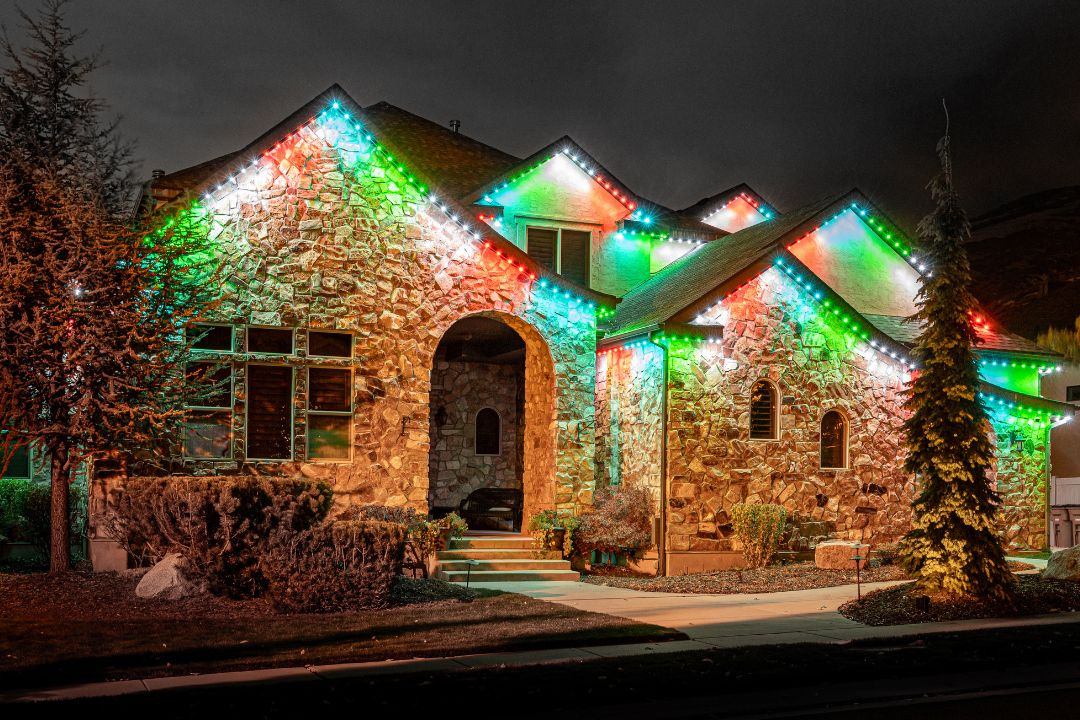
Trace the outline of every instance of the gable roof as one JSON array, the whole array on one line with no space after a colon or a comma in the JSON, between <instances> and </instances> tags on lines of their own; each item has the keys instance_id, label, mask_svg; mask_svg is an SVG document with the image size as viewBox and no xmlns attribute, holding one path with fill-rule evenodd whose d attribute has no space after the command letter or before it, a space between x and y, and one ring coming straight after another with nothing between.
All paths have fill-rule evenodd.
<instances>
[{"instance_id":1,"label":"gable roof","mask_svg":"<svg viewBox=\"0 0 1080 720\"><path fill-rule=\"evenodd\" d=\"M458 198L520 163L521 159L385 102L380 102L363 109L363 114L371 127L378 131L380 138L398 154L407 156L414 167L437 182L444 191Z\"/></svg>"},{"instance_id":2,"label":"gable roof","mask_svg":"<svg viewBox=\"0 0 1080 720\"><path fill-rule=\"evenodd\" d=\"M494 191L511 183L520 176L527 173L558 155L563 154L575 163L631 212L639 208L643 211L670 212L668 208L643 198L632 191L570 137L565 135L538 150L500 174L486 180L460 199L465 204L475 203Z\"/></svg>"},{"instance_id":3,"label":"gable roof","mask_svg":"<svg viewBox=\"0 0 1080 720\"><path fill-rule=\"evenodd\" d=\"M652 277L626 294L618 305L610 334L616 335L668 321L685 308L710 295L749 268L753 276L772 263L771 258L783 249L782 240L844 201L849 195L829 197L775 219L755 225L701 246L668 265Z\"/></svg>"},{"instance_id":4,"label":"gable roof","mask_svg":"<svg viewBox=\"0 0 1080 720\"><path fill-rule=\"evenodd\" d=\"M409 148L386 142L376 124L368 119L363 109L339 85L334 84L240 150L204 163L204 171L194 172L195 165L185 171L195 180L166 200L172 206L182 206L192 199L222 187L234 175L253 166L259 158L312 122L329 107L347 110L365 129L368 135L383 152L389 151L397 157L430 192L430 201L464 230L506 259L521 272L559 287L568 288L576 295L611 308L618 300L612 296L586 288L546 268L497 231L489 227L473 228L466 224L471 214L463 205L457 202L453 193L445 191L437 175L429 175L420 162L414 161ZM157 181L151 181L144 189L143 207L147 207L146 196L153 197ZM170 182L177 182L175 176Z\"/></svg>"},{"instance_id":5,"label":"gable roof","mask_svg":"<svg viewBox=\"0 0 1080 720\"><path fill-rule=\"evenodd\" d=\"M777 215L773 205L764 200L764 198L746 183L741 183L719 193L708 196L681 210L677 211L678 215L697 220L701 220L740 195L746 195L755 199L764 211L773 215Z\"/></svg>"},{"instance_id":6,"label":"gable roof","mask_svg":"<svg viewBox=\"0 0 1080 720\"><path fill-rule=\"evenodd\" d=\"M993 351L1033 355L1049 358L1061 357L1059 353L1041 347L1031 341L1002 329L995 332L980 334L981 342L974 347L977 352ZM880 331L897 341L910 347L915 341L923 326L905 317L862 313L864 317Z\"/></svg>"}]
</instances>

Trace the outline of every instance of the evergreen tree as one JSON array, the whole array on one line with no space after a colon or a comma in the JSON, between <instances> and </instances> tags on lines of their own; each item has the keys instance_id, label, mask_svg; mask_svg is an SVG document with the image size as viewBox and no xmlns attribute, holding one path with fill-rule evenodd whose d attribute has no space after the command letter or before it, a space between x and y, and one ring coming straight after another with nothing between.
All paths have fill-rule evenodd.
<instances>
[{"instance_id":1,"label":"evergreen tree","mask_svg":"<svg viewBox=\"0 0 1080 720\"><path fill-rule=\"evenodd\" d=\"M206 305L214 268L198 213L163 223L163 218L141 218L147 227L166 226L150 233L130 224L121 210L127 202L127 154L113 127L97 122L103 104L76 96L97 61L72 54L76 37L62 22L63 2L52 0L36 20L23 14L33 46L21 54L5 39L2 48L8 64L0 70L0 297L0 467L6 465L15 446L28 445L49 459L52 497L50 572L69 569L69 487L83 462L123 450L127 456L149 461L167 456L183 416L185 328Z\"/></svg>"},{"instance_id":2,"label":"evergreen tree","mask_svg":"<svg viewBox=\"0 0 1080 720\"><path fill-rule=\"evenodd\" d=\"M1044 332L1039 334L1036 340L1038 344L1062 354L1070 361L1075 363L1080 362L1080 317L1076 317L1073 329L1063 329L1050 327Z\"/></svg>"},{"instance_id":3,"label":"evergreen tree","mask_svg":"<svg viewBox=\"0 0 1080 720\"><path fill-rule=\"evenodd\" d=\"M913 528L903 540L905 565L916 575L920 588L930 592L1008 599L1013 581L996 531L995 516L999 499L986 478L994 453L988 434L989 420L979 398L974 346L979 340L970 319L976 305L970 290L970 266L963 246L970 236L970 226L953 184L949 137L946 133L937 147L943 170L928 185L936 208L919 223L918 232L933 274L923 278L915 318L924 326L912 349L919 369L907 393L905 408L911 413L904 426L908 451L905 468L915 474L918 494L913 503Z\"/></svg>"}]
</instances>

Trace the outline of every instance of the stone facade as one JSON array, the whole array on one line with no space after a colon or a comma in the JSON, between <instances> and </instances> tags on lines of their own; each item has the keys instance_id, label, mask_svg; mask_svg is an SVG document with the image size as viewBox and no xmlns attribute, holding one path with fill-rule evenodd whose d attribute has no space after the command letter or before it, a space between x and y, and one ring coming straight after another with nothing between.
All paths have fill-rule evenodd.
<instances>
[{"instance_id":1,"label":"stone facade","mask_svg":"<svg viewBox=\"0 0 1080 720\"><path fill-rule=\"evenodd\" d=\"M484 363L438 361L433 371L430 398L431 407L429 476L431 505L456 508L473 490L484 487L521 488L521 471L523 457L523 415L524 403L523 370L515 365L496 365ZM500 416L500 452L496 455L477 455L475 438L475 417L482 408L493 408ZM435 417L441 407L444 421L440 426Z\"/></svg>"},{"instance_id":2,"label":"stone facade","mask_svg":"<svg viewBox=\"0 0 1080 720\"><path fill-rule=\"evenodd\" d=\"M709 320L724 319L722 343L672 348L670 352L668 439L668 549L672 552L719 552L736 550L729 526L729 508L738 502L780 504L801 519L823 522L838 538L882 542L898 539L909 527L912 484L903 471L901 376L887 369L824 316L819 316L776 270L767 270L713 310ZM763 378L775 383L780 395L779 440L749 440L749 401L752 384ZM840 410L848 423L847 468L825 471L819 464L819 421L828 410ZM856 507L873 508L874 513L855 513Z\"/></svg>"},{"instance_id":3,"label":"stone facade","mask_svg":"<svg viewBox=\"0 0 1080 720\"><path fill-rule=\"evenodd\" d=\"M355 398L350 462L306 462L306 395L301 382L295 390L293 463L248 463L245 452L245 363L254 360L288 364L300 370L316 361L307 356L301 331L292 357L263 358L241 353L234 354L235 380L232 460L196 463L201 473L247 471L302 474L331 481L339 504L372 502L426 509L429 495L429 392L434 353L442 334L458 319L477 314L496 318L515 329L526 341L525 460L522 470L527 512L555 504L569 508L591 503L593 489L595 337L593 309L538 285L473 239L415 188L397 168L381 159L364 140L349 133L347 123L330 119L305 127L271 153L263 168L242 174L235 189L209 203L209 232L224 252L226 285L215 318L236 325L278 326L349 331L354 337L354 358L336 362L353 369Z\"/></svg>"},{"instance_id":4,"label":"stone facade","mask_svg":"<svg viewBox=\"0 0 1080 720\"><path fill-rule=\"evenodd\" d=\"M906 380L902 367L885 363L833 319L820 316L784 275L770 269L715 307L701 322L723 325L721 343L667 343L667 431L664 523L668 573L738 565L738 548L729 526L731 506L740 502L781 504L802 523L810 523L839 538L878 544L897 540L910 528L914 481L904 470L902 389ZM598 477L612 482L634 477L655 484L662 475L660 428L664 427L663 349L647 343L600 353L597 373ZM991 476L1003 498L1000 524L1004 538L1011 548L1045 547L1045 430L994 418L997 459ZM749 439L750 390L761 378L770 381L779 392L779 439ZM820 418L829 410L840 410L847 422L847 467L834 470L819 467Z\"/></svg>"}]
</instances>

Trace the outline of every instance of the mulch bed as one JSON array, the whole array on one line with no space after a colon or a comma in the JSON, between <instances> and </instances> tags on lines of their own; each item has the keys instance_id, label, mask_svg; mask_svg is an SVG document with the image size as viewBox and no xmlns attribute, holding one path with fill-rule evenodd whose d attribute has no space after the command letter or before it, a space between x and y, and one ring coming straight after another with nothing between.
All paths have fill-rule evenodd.
<instances>
[{"instance_id":1,"label":"mulch bed","mask_svg":"<svg viewBox=\"0 0 1080 720\"><path fill-rule=\"evenodd\" d=\"M840 613L849 618L868 625L890 625L946 621L979 618L1025 616L1080 610L1080 582L1044 579L1037 575L1018 575L1014 603L973 598L952 598L942 595L931 595L929 612L916 609L916 598L927 594L916 589L914 582L867 593L861 600L849 601L839 608Z\"/></svg>"},{"instance_id":2,"label":"mulch bed","mask_svg":"<svg viewBox=\"0 0 1080 720\"><path fill-rule=\"evenodd\" d=\"M621 571L605 568L583 577L583 581L592 584L651 592L697 594L753 594L834 587L857 583L855 570L827 570L818 568L811 562L800 562L755 569L730 570L665 577L642 576L631 571ZM861 571L861 583L901 581L911 578L897 565L872 566ZM1035 569L1031 564L1010 561L1009 566L1015 573Z\"/></svg>"},{"instance_id":3,"label":"mulch bed","mask_svg":"<svg viewBox=\"0 0 1080 720\"><path fill-rule=\"evenodd\" d=\"M773 566L757 569L728 570L667 577L633 577L602 575L591 575L584 578L587 583L652 592L698 594L752 594L831 587L856 583L855 571L818 569L813 563L805 562ZM891 565L866 569L861 572L862 583L902 580L908 579L906 575L899 567Z\"/></svg>"},{"instance_id":4,"label":"mulch bed","mask_svg":"<svg viewBox=\"0 0 1080 720\"><path fill-rule=\"evenodd\" d=\"M58 578L43 574L0 574L0 686L21 687L272 667L426 657L472 653L684 639L683 633L614 616L588 612L511 593L465 589L437 581L399 579L392 596L397 605L385 609L329 614L280 614L264 599L232 600L208 595L172 601L138 599L133 592L139 577L133 574L75 572Z\"/></svg>"}]
</instances>

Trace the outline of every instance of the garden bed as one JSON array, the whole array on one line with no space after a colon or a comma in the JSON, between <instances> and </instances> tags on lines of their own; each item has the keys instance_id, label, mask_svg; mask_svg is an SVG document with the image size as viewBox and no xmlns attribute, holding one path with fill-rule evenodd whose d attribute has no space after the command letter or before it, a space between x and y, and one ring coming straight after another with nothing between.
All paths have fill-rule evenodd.
<instances>
[{"instance_id":1,"label":"garden bed","mask_svg":"<svg viewBox=\"0 0 1080 720\"><path fill-rule=\"evenodd\" d=\"M752 594L833 587L857 583L855 570L829 570L817 568L811 561L770 566L758 569L738 569L664 577L647 577L623 572L615 573L603 571L585 576L582 581L593 584L652 592L700 594ZM861 583L909 580L908 576L898 565L887 565L867 568L861 572ZM1010 569L1016 572L1034 569L1031 565L1010 561Z\"/></svg>"},{"instance_id":2,"label":"garden bed","mask_svg":"<svg viewBox=\"0 0 1080 720\"><path fill-rule=\"evenodd\" d=\"M44 574L0 575L0 612L5 630L0 636L0 686L19 687L299 665L367 661L626 642L647 642L682 639L682 633L613 616L591 613L510 593L461 588L444 582L398 579L391 597L398 604L387 609L331 614L277 614L266 599L235 601L208 595L174 601L139 599L133 592L139 578L133 574L78 572L56 578Z\"/></svg>"},{"instance_id":3,"label":"garden bed","mask_svg":"<svg viewBox=\"0 0 1080 720\"><path fill-rule=\"evenodd\" d=\"M930 595L929 611L916 609L916 598L926 594L910 583L874 591L863 596L861 600L848 601L838 609L844 616L868 625L889 625L946 621L977 618L1024 616L1063 612L1074 612L1080 610L1080 582L1044 579L1037 575L1019 575L1017 580L1014 604L975 598L952 598L942 595Z\"/></svg>"}]
</instances>

